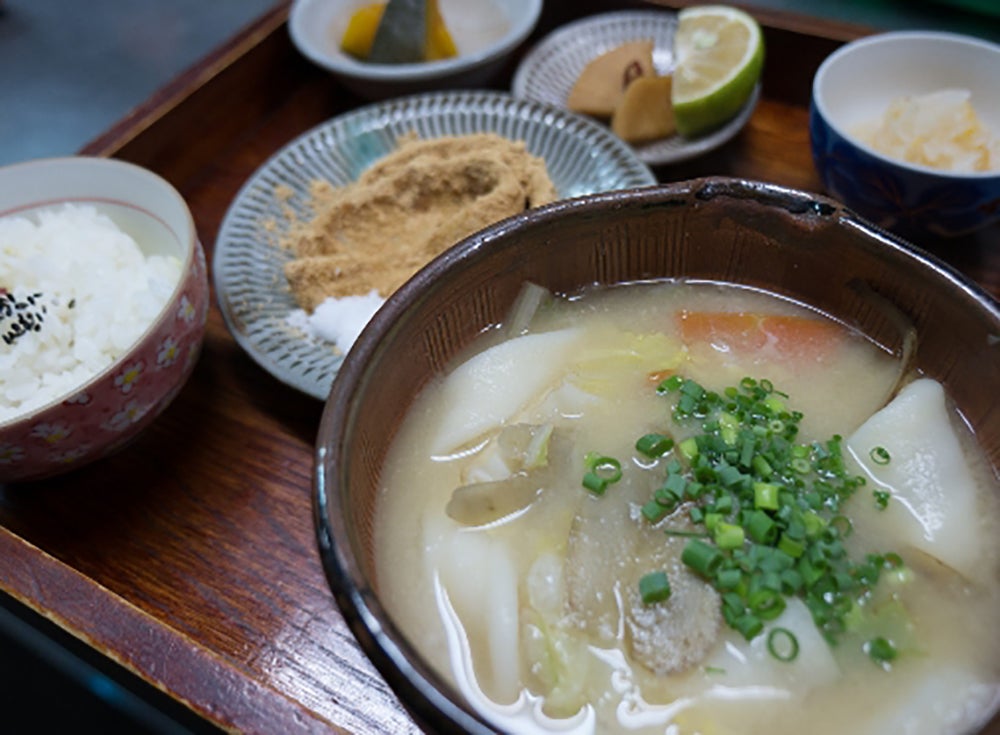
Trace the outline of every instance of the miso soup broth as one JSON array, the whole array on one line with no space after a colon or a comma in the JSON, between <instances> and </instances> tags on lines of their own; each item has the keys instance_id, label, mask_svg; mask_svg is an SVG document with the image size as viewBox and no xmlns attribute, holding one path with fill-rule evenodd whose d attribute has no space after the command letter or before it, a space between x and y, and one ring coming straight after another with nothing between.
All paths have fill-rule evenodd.
<instances>
[{"instance_id":1,"label":"miso soup broth","mask_svg":"<svg viewBox=\"0 0 1000 735\"><path fill-rule=\"evenodd\" d=\"M490 329L452 369L422 391L395 438L384 469L376 513L378 590L390 614L418 650L490 721L506 731L596 733L950 733L971 730L994 711L1000 690L998 563L999 514L995 474L936 381L904 374L897 357L816 311L762 292L720 284L657 282L591 290L577 297L546 299L527 322Z\"/></svg>"}]
</instances>

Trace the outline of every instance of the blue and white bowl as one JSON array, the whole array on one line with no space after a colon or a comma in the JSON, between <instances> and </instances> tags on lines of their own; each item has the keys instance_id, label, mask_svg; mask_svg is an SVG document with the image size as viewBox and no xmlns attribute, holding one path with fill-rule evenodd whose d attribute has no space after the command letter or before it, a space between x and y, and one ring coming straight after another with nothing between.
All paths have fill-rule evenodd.
<instances>
[{"instance_id":1,"label":"blue and white bowl","mask_svg":"<svg viewBox=\"0 0 1000 735\"><path fill-rule=\"evenodd\" d=\"M999 136L1000 129L1000 45L948 32L885 32L846 44L823 61L814 78L810 114L810 135L814 162L826 191L874 223L918 243L965 235L1000 223L1000 170L978 173L954 173L890 158L862 142L851 132L860 124L879 119L894 98L957 88L969 90L978 117Z\"/></svg>"}]
</instances>

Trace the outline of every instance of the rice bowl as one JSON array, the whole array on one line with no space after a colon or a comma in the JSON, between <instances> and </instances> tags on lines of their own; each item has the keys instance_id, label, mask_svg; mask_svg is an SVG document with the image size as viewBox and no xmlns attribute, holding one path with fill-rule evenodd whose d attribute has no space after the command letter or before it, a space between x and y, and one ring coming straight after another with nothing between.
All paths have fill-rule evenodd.
<instances>
[{"instance_id":1,"label":"rice bowl","mask_svg":"<svg viewBox=\"0 0 1000 735\"><path fill-rule=\"evenodd\" d=\"M204 257L187 204L168 182L141 167L115 160L77 157L34 161L0 168L0 315L0 483L36 479L64 472L123 448L171 402L188 378L199 356L206 318L208 289Z\"/></svg>"}]
</instances>

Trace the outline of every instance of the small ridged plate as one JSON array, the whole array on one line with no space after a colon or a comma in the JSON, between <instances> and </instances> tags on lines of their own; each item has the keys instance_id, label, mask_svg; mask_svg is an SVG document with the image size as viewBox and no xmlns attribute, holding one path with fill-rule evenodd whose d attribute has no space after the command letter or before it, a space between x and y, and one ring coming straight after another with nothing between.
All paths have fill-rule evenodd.
<instances>
[{"instance_id":1,"label":"small ridged plate","mask_svg":"<svg viewBox=\"0 0 1000 735\"><path fill-rule=\"evenodd\" d=\"M496 92L439 92L396 99L360 108L311 129L278 151L247 180L230 205L219 232L213 258L213 277L218 302L227 326L237 343L261 366L279 380L317 399L325 400L345 353L333 343L312 340L286 322L290 313L297 308L284 274L284 265L293 255L279 244L289 225L289 213L302 220L309 219L309 189L314 180L324 179L338 186L353 182L368 166L394 150L400 137L412 132L423 138L493 132L514 140L524 140L528 151L542 158L561 198L656 184L654 175L632 150L600 124L557 107Z\"/></svg>"},{"instance_id":2,"label":"small ridged plate","mask_svg":"<svg viewBox=\"0 0 1000 735\"><path fill-rule=\"evenodd\" d=\"M585 66L592 60L626 42L647 39L654 41L653 64L658 74L669 74L674 66L673 41L677 26L677 15L669 10L656 11L629 11L600 14L569 23L552 32L531 48L519 64L512 82L512 93L516 97L564 107L570 91ZM634 147L638 158L647 164L656 165L676 163L696 157L716 149L733 138L746 124L754 110L760 95L759 82L751 97L735 117L723 126L703 136L691 139L678 135Z\"/></svg>"}]
</instances>

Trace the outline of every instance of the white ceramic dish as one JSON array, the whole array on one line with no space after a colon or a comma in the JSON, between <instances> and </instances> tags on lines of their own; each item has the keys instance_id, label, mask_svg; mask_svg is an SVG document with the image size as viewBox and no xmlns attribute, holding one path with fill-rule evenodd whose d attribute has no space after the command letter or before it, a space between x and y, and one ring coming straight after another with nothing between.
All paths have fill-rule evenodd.
<instances>
[{"instance_id":1,"label":"white ceramic dish","mask_svg":"<svg viewBox=\"0 0 1000 735\"><path fill-rule=\"evenodd\" d=\"M512 92L515 96L564 107L571 88L588 62L600 55L628 41L651 38L654 42L653 64L659 74L669 73L674 66L673 41L678 18L672 11L657 11L631 11L600 14L567 24L549 34L527 53L518 66L512 84ZM643 161L652 165L676 163L696 157L719 147L739 133L749 119L759 98L760 85L737 116L722 127L700 137L688 139L678 135L635 147L636 155Z\"/></svg>"},{"instance_id":2,"label":"white ceramic dish","mask_svg":"<svg viewBox=\"0 0 1000 735\"><path fill-rule=\"evenodd\" d=\"M416 92L460 87L469 88L483 86L499 72L510 55L527 37L535 27L542 7L542 0L439 0L442 15L460 53L457 57L433 62L404 64L373 64L358 60L340 50L340 41L352 13L371 0L294 0L288 22L291 38L301 53L318 65L329 70L347 87L364 98L375 100Z\"/></svg>"},{"instance_id":3,"label":"white ceramic dish","mask_svg":"<svg viewBox=\"0 0 1000 735\"><path fill-rule=\"evenodd\" d=\"M220 228L213 260L213 272L219 306L233 337L250 356L279 380L318 399L325 400L344 355L333 343L312 341L286 323L288 316L296 307L282 268L292 254L278 246L289 209L306 218L310 183L323 178L338 186L352 182L365 168L394 149L398 138L412 131L425 138L491 131L526 143L529 151L545 159L549 174L561 197L568 198L598 192L645 186L656 183L652 173L627 146L599 124L557 108L492 92L445 92L421 95L370 105L334 119L303 134L269 159L244 185L232 203ZM291 191L291 197L280 196L279 191Z\"/></svg>"}]
</instances>

